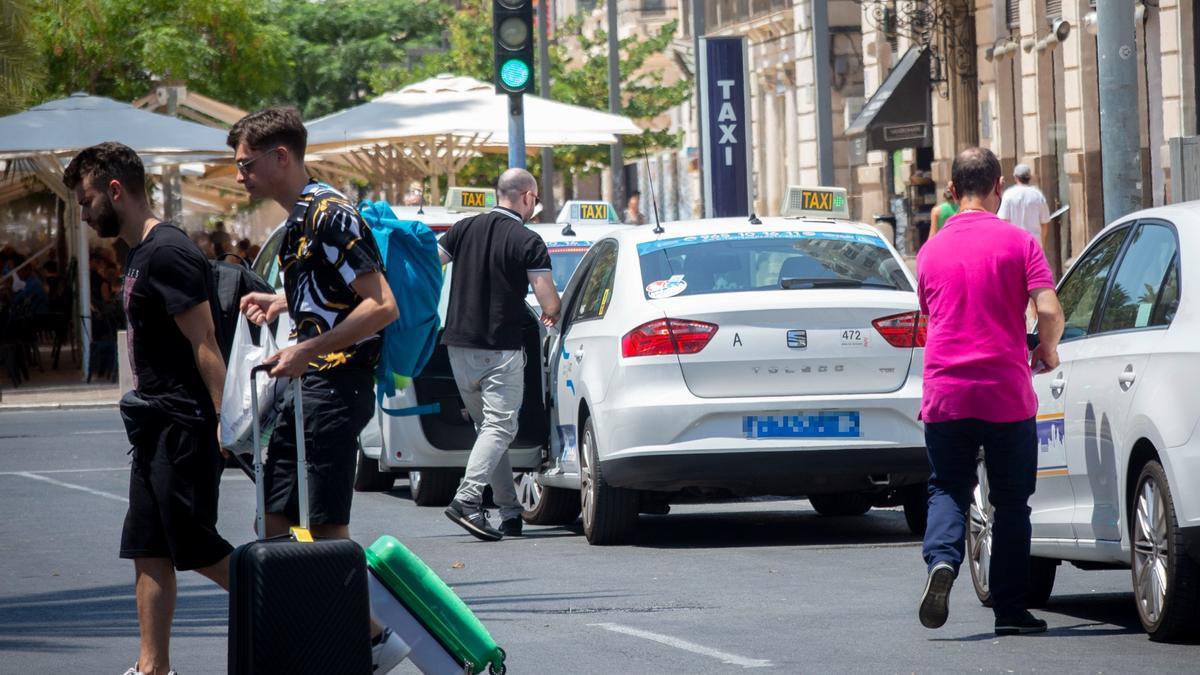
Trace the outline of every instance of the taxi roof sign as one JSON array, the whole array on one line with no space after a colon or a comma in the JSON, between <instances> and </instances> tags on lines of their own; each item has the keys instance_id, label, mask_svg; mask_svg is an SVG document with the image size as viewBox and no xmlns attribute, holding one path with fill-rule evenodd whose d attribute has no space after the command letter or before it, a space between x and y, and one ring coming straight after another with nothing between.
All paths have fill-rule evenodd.
<instances>
[{"instance_id":1,"label":"taxi roof sign","mask_svg":"<svg viewBox=\"0 0 1200 675\"><path fill-rule=\"evenodd\" d=\"M821 187L789 186L781 210L781 215L785 217L802 217L849 220L850 216L846 189L833 187Z\"/></svg>"},{"instance_id":2,"label":"taxi roof sign","mask_svg":"<svg viewBox=\"0 0 1200 675\"><path fill-rule=\"evenodd\" d=\"M451 187L448 191L445 202L445 208L451 212L485 212L496 206L497 202L494 188L477 188Z\"/></svg>"},{"instance_id":3,"label":"taxi roof sign","mask_svg":"<svg viewBox=\"0 0 1200 675\"><path fill-rule=\"evenodd\" d=\"M556 222L563 223L614 223L618 222L615 211L607 201L594 201L572 200L567 202L559 212Z\"/></svg>"}]
</instances>

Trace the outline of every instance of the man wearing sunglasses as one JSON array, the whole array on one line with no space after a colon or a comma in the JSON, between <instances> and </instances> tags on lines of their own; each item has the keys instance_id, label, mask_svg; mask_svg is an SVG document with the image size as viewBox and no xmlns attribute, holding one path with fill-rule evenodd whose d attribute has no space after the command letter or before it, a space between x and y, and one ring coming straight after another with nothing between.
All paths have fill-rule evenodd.
<instances>
[{"instance_id":1,"label":"man wearing sunglasses","mask_svg":"<svg viewBox=\"0 0 1200 675\"><path fill-rule=\"evenodd\" d=\"M498 207L456 223L438 242L443 265L454 261L446 326L442 340L447 347L458 390L478 431L458 493L445 512L450 519L481 540L492 541L522 534L522 508L516 496L508 450L517 433L518 415L523 400L526 357L524 350L523 327L527 320L526 291L530 284L542 310L541 323L552 327L557 321L561 303L552 276L550 255L541 237L525 226L540 202L535 178L525 169L513 168L501 174L497 186ZM493 528L482 505L484 487L490 483L501 517L500 529Z\"/></svg>"},{"instance_id":2,"label":"man wearing sunglasses","mask_svg":"<svg viewBox=\"0 0 1200 675\"><path fill-rule=\"evenodd\" d=\"M268 357L272 377L302 377L303 422L307 455L311 533L323 538L348 538L358 437L375 412L374 372L381 350L381 331L398 316L398 307L384 276L380 252L368 226L347 196L310 178L304 163L307 132L296 109L276 106L247 115L232 126L226 143L235 151L237 179L254 198L271 199L290 212L278 255L284 283L284 294L250 293L242 298L241 309L249 320L261 325L288 311L296 343ZM271 437L262 483L266 494L266 536L280 536L298 521L298 472L293 411L284 410ZM372 621L372 650L375 675L391 671L410 651L399 636Z\"/></svg>"}]
</instances>

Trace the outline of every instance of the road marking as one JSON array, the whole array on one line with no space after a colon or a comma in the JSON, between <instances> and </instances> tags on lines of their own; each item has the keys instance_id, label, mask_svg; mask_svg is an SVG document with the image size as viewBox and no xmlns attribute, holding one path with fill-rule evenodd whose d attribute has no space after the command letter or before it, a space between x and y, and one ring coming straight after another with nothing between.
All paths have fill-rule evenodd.
<instances>
[{"instance_id":1,"label":"road marking","mask_svg":"<svg viewBox=\"0 0 1200 675\"><path fill-rule=\"evenodd\" d=\"M91 430L89 431L72 432L68 435L89 435L112 434L125 434L125 430Z\"/></svg>"},{"instance_id":2,"label":"road marking","mask_svg":"<svg viewBox=\"0 0 1200 675\"><path fill-rule=\"evenodd\" d=\"M129 502L128 498L79 485L65 482L30 472L15 472L9 475L14 475L21 476L36 480L42 481L65 488L76 490L125 503Z\"/></svg>"},{"instance_id":3,"label":"road marking","mask_svg":"<svg viewBox=\"0 0 1200 675\"><path fill-rule=\"evenodd\" d=\"M28 471L24 472L20 471L6 471L0 472L0 475L26 475L30 473L39 474L66 473L82 473L101 472L124 471L131 468L127 465L120 467L92 468L80 469L62 469L46 470Z\"/></svg>"},{"instance_id":4,"label":"road marking","mask_svg":"<svg viewBox=\"0 0 1200 675\"><path fill-rule=\"evenodd\" d=\"M602 628L609 631L644 639L682 650L719 660L727 664L740 666L744 668L758 668L769 667L773 665L770 660L754 659L724 652L708 647L670 636L655 633L613 623L597 623L588 625Z\"/></svg>"}]
</instances>

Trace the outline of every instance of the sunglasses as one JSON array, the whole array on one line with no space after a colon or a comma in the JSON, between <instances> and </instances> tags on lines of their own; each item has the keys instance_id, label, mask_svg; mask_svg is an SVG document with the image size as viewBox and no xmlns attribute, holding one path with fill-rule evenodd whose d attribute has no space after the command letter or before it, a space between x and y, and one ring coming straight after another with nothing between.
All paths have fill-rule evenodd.
<instances>
[{"instance_id":1,"label":"sunglasses","mask_svg":"<svg viewBox=\"0 0 1200 675\"><path fill-rule=\"evenodd\" d=\"M531 194L534 196L535 200L535 205L539 205L542 203L539 194L535 193L532 191L526 191L526 194Z\"/></svg>"},{"instance_id":2,"label":"sunglasses","mask_svg":"<svg viewBox=\"0 0 1200 675\"><path fill-rule=\"evenodd\" d=\"M234 162L237 170L244 173L249 167L260 159L270 154L283 146L277 146L260 153L248 159L237 161Z\"/></svg>"}]
</instances>

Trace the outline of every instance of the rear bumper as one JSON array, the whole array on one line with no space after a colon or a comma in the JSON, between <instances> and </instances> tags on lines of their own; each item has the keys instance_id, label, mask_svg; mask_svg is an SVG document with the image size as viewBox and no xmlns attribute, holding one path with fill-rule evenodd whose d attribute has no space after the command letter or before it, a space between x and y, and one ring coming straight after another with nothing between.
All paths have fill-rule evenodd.
<instances>
[{"instance_id":1,"label":"rear bumper","mask_svg":"<svg viewBox=\"0 0 1200 675\"><path fill-rule=\"evenodd\" d=\"M770 451L745 451L625 455L600 461L601 472L606 482L614 486L645 490L671 491L691 487L728 489L739 495L769 494L796 495L878 490L921 483L928 479L929 467L925 447L889 447L885 448Z\"/></svg>"}]
</instances>

